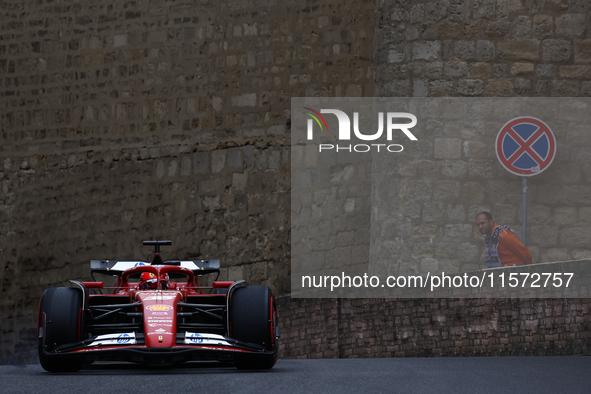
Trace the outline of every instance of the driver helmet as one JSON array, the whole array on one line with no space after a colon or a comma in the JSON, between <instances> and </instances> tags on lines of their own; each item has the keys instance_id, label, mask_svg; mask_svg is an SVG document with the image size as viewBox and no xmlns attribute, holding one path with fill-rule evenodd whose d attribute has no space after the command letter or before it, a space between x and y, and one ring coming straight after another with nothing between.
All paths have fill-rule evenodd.
<instances>
[{"instance_id":1,"label":"driver helmet","mask_svg":"<svg viewBox=\"0 0 591 394\"><path fill-rule=\"evenodd\" d=\"M141 274L139 282L139 287L141 290L152 289L156 289L158 284L158 279L156 275L154 273L150 272L145 272Z\"/></svg>"},{"instance_id":2,"label":"driver helmet","mask_svg":"<svg viewBox=\"0 0 591 394\"><path fill-rule=\"evenodd\" d=\"M169 285L169 281L170 279L168 273L164 273L160 275L160 280L161 288L164 290L168 289Z\"/></svg>"}]
</instances>

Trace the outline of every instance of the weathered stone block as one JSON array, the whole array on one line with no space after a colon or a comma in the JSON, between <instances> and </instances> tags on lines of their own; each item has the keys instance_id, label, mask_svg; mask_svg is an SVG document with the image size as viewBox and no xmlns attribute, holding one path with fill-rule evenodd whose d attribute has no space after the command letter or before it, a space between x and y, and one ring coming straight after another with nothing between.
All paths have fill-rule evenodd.
<instances>
[{"instance_id":1,"label":"weathered stone block","mask_svg":"<svg viewBox=\"0 0 591 394\"><path fill-rule=\"evenodd\" d=\"M591 205L591 186L585 185L567 185L563 187L564 194L562 200L568 203L586 205Z\"/></svg>"},{"instance_id":2,"label":"weathered stone block","mask_svg":"<svg viewBox=\"0 0 591 394\"><path fill-rule=\"evenodd\" d=\"M212 164L211 162L212 171L213 173L217 173L221 171L226 165L227 150L217 150L211 152L211 158Z\"/></svg>"},{"instance_id":3,"label":"weathered stone block","mask_svg":"<svg viewBox=\"0 0 591 394\"><path fill-rule=\"evenodd\" d=\"M586 27L585 22L585 14L562 14L564 15L557 16L555 22L555 26L556 34L562 36L578 37L582 37Z\"/></svg>"},{"instance_id":4,"label":"weathered stone block","mask_svg":"<svg viewBox=\"0 0 591 394\"><path fill-rule=\"evenodd\" d=\"M511 75L518 76L529 75L533 74L534 68L534 64L532 63L514 63L511 68Z\"/></svg>"},{"instance_id":5,"label":"weathered stone block","mask_svg":"<svg viewBox=\"0 0 591 394\"><path fill-rule=\"evenodd\" d=\"M470 160L468 164L468 175L473 177L477 177L483 179L492 178L494 171L494 164L489 160Z\"/></svg>"},{"instance_id":6,"label":"weathered stone block","mask_svg":"<svg viewBox=\"0 0 591 394\"><path fill-rule=\"evenodd\" d=\"M424 21L425 17L425 5L423 4L414 4L410 6L409 17L409 22L414 23L419 23Z\"/></svg>"},{"instance_id":7,"label":"weathered stone block","mask_svg":"<svg viewBox=\"0 0 591 394\"><path fill-rule=\"evenodd\" d=\"M520 38L524 38L531 37L532 29L532 20L531 16L527 15L521 15L513 20L511 30L511 34L515 37Z\"/></svg>"},{"instance_id":8,"label":"weathered stone block","mask_svg":"<svg viewBox=\"0 0 591 394\"><path fill-rule=\"evenodd\" d=\"M469 76L475 78L487 78L491 76L492 70L492 66L488 63L481 62L477 63L473 63L469 64L468 69L469 67Z\"/></svg>"},{"instance_id":9,"label":"weathered stone block","mask_svg":"<svg viewBox=\"0 0 591 394\"><path fill-rule=\"evenodd\" d=\"M468 22L463 24L462 33L462 37L467 38L465 39L473 38L477 37L479 33L479 23L474 21L475 22Z\"/></svg>"},{"instance_id":10,"label":"weathered stone block","mask_svg":"<svg viewBox=\"0 0 591 394\"><path fill-rule=\"evenodd\" d=\"M438 181L434 183L433 198L437 201L441 201L457 199L460 193L461 187L458 182L448 181Z\"/></svg>"},{"instance_id":11,"label":"weathered stone block","mask_svg":"<svg viewBox=\"0 0 591 394\"><path fill-rule=\"evenodd\" d=\"M187 176L191 175L191 158L188 156L183 156L181 160L180 171L180 175L183 176Z\"/></svg>"},{"instance_id":12,"label":"weathered stone block","mask_svg":"<svg viewBox=\"0 0 591 394\"><path fill-rule=\"evenodd\" d=\"M469 204L473 205L474 204L480 204L484 200L485 194L485 190L483 186L479 183L473 182L465 182L462 192L463 199Z\"/></svg>"},{"instance_id":13,"label":"weathered stone block","mask_svg":"<svg viewBox=\"0 0 591 394\"><path fill-rule=\"evenodd\" d=\"M580 122L584 124L587 119L591 107L591 103L583 100L571 99L573 100L565 100L560 106L560 113L562 118ZM568 167L577 166L576 160L573 156L571 159L573 163ZM557 156L556 160L564 160Z\"/></svg>"},{"instance_id":14,"label":"weathered stone block","mask_svg":"<svg viewBox=\"0 0 591 394\"><path fill-rule=\"evenodd\" d=\"M438 25L438 32L437 36L441 39L456 39L461 37L461 33L462 29L460 24L455 22L449 21L444 21Z\"/></svg>"},{"instance_id":15,"label":"weathered stone block","mask_svg":"<svg viewBox=\"0 0 591 394\"><path fill-rule=\"evenodd\" d=\"M233 267L228 267L228 274L227 280L231 281L235 281L242 280L245 278L244 272L245 266L231 266Z\"/></svg>"},{"instance_id":16,"label":"weathered stone block","mask_svg":"<svg viewBox=\"0 0 591 394\"><path fill-rule=\"evenodd\" d=\"M472 233L472 225L468 224L449 224L445 226L444 231L444 235L449 238L456 239L466 238L470 238Z\"/></svg>"},{"instance_id":17,"label":"weathered stone block","mask_svg":"<svg viewBox=\"0 0 591 394\"><path fill-rule=\"evenodd\" d=\"M434 157L441 159L457 159L461 157L461 139L450 138L452 139L435 139L434 152Z\"/></svg>"},{"instance_id":18,"label":"weathered stone block","mask_svg":"<svg viewBox=\"0 0 591 394\"><path fill-rule=\"evenodd\" d=\"M483 62L487 62L493 60L495 56L495 46L493 42L484 40L478 40L476 48L476 60Z\"/></svg>"},{"instance_id":19,"label":"weathered stone block","mask_svg":"<svg viewBox=\"0 0 591 394\"><path fill-rule=\"evenodd\" d=\"M556 203L561 200L563 196L563 192L561 188L558 188L553 185L543 185L538 188L537 198L537 202L542 203L547 203L552 204Z\"/></svg>"},{"instance_id":20,"label":"weathered stone block","mask_svg":"<svg viewBox=\"0 0 591 394\"><path fill-rule=\"evenodd\" d=\"M473 14L474 18L487 18L485 19L493 18L495 14L495 10L496 0L475 0L473 4Z\"/></svg>"},{"instance_id":21,"label":"weathered stone block","mask_svg":"<svg viewBox=\"0 0 591 394\"><path fill-rule=\"evenodd\" d=\"M269 169L274 170L279 170L281 166L281 152L275 150L270 152L269 157L268 164L269 162Z\"/></svg>"},{"instance_id":22,"label":"weathered stone block","mask_svg":"<svg viewBox=\"0 0 591 394\"><path fill-rule=\"evenodd\" d=\"M493 76L498 78L501 77L506 76L508 73L509 68L507 64L494 63L492 66L492 72Z\"/></svg>"},{"instance_id":23,"label":"weathered stone block","mask_svg":"<svg viewBox=\"0 0 591 394\"><path fill-rule=\"evenodd\" d=\"M550 183L561 184L576 184L580 183L582 177L581 172L580 166L576 164L558 162L553 164L547 171L548 180Z\"/></svg>"},{"instance_id":24,"label":"weathered stone block","mask_svg":"<svg viewBox=\"0 0 591 394\"><path fill-rule=\"evenodd\" d=\"M508 79L493 79L488 82L485 89L485 94L491 96L513 96L514 87L512 81Z\"/></svg>"},{"instance_id":25,"label":"weathered stone block","mask_svg":"<svg viewBox=\"0 0 591 394\"><path fill-rule=\"evenodd\" d=\"M586 39L582 41L575 41L574 59L575 63L591 63L591 39Z\"/></svg>"},{"instance_id":26,"label":"weathered stone block","mask_svg":"<svg viewBox=\"0 0 591 394\"><path fill-rule=\"evenodd\" d=\"M466 79L458 81L457 92L459 95L468 96L478 96L482 94L483 90L483 84L484 84L482 80Z\"/></svg>"},{"instance_id":27,"label":"weathered stone block","mask_svg":"<svg viewBox=\"0 0 591 394\"><path fill-rule=\"evenodd\" d=\"M376 87L379 89L379 94L383 96L391 96L402 97L409 96L411 92L410 81L404 80L398 80L393 82L385 83L384 85Z\"/></svg>"},{"instance_id":28,"label":"weathered stone block","mask_svg":"<svg viewBox=\"0 0 591 394\"><path fill-rule=\"evenodd\" d=\"M450 5L448 1L444 0L437 0L439 1L430 2L425 5L425 18L429 20L438 21L443 19L447 17Z\"/></svg>"},{"instance_id":29,"label":"weathered stone block","mask_svg":"<svg viewBox=\"0 0 591 394\"><path fill-rule=\"evenodd\" d=\"M245 190L248 182L248 173L244 172L245 173L236 173L232 174L232 188L238 190Z\"/></svg>"},{"instance_id":30,"label":"weathered stone block","mask_svg":"<svg viewBox=\"0 0 591 394\"><path fill-rule=\"evenodd\" d=\"M204 196L201 198L202 204L202 205L205 209L210 210L218 209L220 206L220 197L218 196Z\"/></svg>"},{"instance_id":31,"label":"weathered stone block","mask_svg":"<svg viewBox=\"0 0 591 394\"><path fill-rule=\"evenodd\" d=\"M231 105L238 107L255 107L257 103L257 94L255 93L248 93L240 95L236 96L231 97Z\"/></svg>"},{"instance_id":32,"label":"weathered stone block","mask_svg":"<svg viewBox=\"0 0 591 394\"><path fill-rule=\"evenodd\" d=\"M419 258L422 257L431 257L433 256L433 252L434 246L432 242L415 242L413 248L412 255Z\"/></svg>"},{"instance_id":33,"label":"weathered stone block","mask_svg":"<svg viewBox=\"0 0 591 394\"><path fill-rule=\"evenodd\" d=\"M564 65L560 66L559 73L560 77L565 78L576 78L580 79L585 78L591 78L591 72L589 66L577 65Z\"/></svg>"},{"instance_id":34,"label":"weathered stone block","mask_svg":"<svg viewBox=\"0 0 591 394\"><path fill-rule=\"evenodd\" d=\"M242 152L241 148L235 147L236 148L231 148L227 150L227 165L230 167L240 167L243 165L242 160Z\"/></svg>"},{"instance_id":35,"label":"weathered stone block","mask_svg":"<svg viewBox=\"0 0 591 394\"><path fill-rule=\"evenodd\" d=\"M484 142L476 141L464 141L463 146L463 153L465 157L472 158L479 158L486 157L488 146Z\"/></svg>"},{"instance_id":36,"label":"weathered stone block","mask_svg":"<svg viewBox=\"0 0 591 394\"><path fill-rule=\"evenodd\" d=\"M223 184L223 182L221 178L216 178L212 179L204 180L200 182L199 183L199 189L201 192L208 193L215 192L221 188Z\"/></svg>"},{"instance_id":37,"label":"weathered stone block","mask_svg":"<svg viewBox=\"0 0 591 394\"><path fill-rule=\"evenodd\" d=\"M458 246L456 251L455 256L459 261L464 262L473 262L477 260L479 256L479 250L477 246L473 243L463 243Z\"/></svg>"},{"instance_id":38,"label":"weathered stone block","mask_svg":"<svg viewBox=\"0 0 591 394\"><path fill-rule=\"evenodd\" d=\"M567 0L546 0L548 1L544 1L542 9L543 11L554 12L562 12L567 10L569 6L569 1Z\"/></svg>"},{"instance_id":39,"label":"weathered stone block","mask_svg":"<svg viewBox=\"0 0 591 394\"><path fill-rule=\"evenodd\" d=\"M392 49L388 52L387 61L389 63L399 63L404 61L406 56L404 50L404 49L401 51Z\"/></svg>"},{"instance_id":40,"label":"weathered stone block","mask_svg":"<svg viewBox=\"0 0 591 394\"><path fill-rule=\"evenodd\" d=\"M565 62L571 59L573 50L571 42L566 40L554 39L547 39L542 41L541 47L542 51L542 61L547 62L557 63L561 62Z\"/></svg>"},{"instance_id":41,"label":"weathered stone block","mask_svg":"<svg viewBox=\"0 0 591 394\"><path fill-rule=\"evenodd\" d=\"M581 247L583 248L588 247L591 243L591 234L586 227L570 227L560 230L559 235L559 241L562 245L569 246Z\"/></svg>"},{"instance_id":42,"label":"weathered stone block","mask_svg":"<svg viewBox=\"0 0 591 394\"><path fill-rule=\"evenodd\" d=\"M421 211L421 204L411 201L409 201L404 204L404 216L405 218L416 219L420 217ZM591 212L590 210L590 214L591 216Z\"/></svg>"},{"instance_id":43,"label":"weathered stone block","mask_svg":"<svg viewBox=\"0 0 591 394\"><path fill-rule=\"evenodd\" d=\"M459 204L455 204L457 205L448 205L446 211L446 218L448 222L461 222L465 220L466 220L466 214L465 210L463 206Z\"/></svg>"},{"instance_id":44,"label":"weathered stone block","mask_svg":"<svg viewBox=\"0 0 591 394\"><path fill-rule=\"evenodd\" d=\"M442 118L452 119L456 119L460 122L464 120L465 115L466 117L468 105L464 102L451 99L453 100L442 100L439 104L439 117Z\"/></svg>"},{"instance_id":45,"label":"weathered stone block","mask_svg":"<svg viewBox=\"0 0 591 394\"><path fill-rule=\"evenodd\" d=\"M473 41L465 41L461 40L455 42L454 49L454 53L455 57L461 60L469 60L473 59L476 51L475 44Z\"/></svg>"},{"instance_id":46,"label":"weathered stone block","mask_svg":"<svg viewBox=\"0 0 591 394\"><path fill-rule=\"evenodd\" d=\"M577 209L574 207L558 207L554 209L553 220L556 225L572 225L576 224L577 216ZM591 215L591 210L590 213Z\"/></svg>"},{"instance_id":47,"label":"weathered stone block","mask_svg":"<svg viewBox=\"0 0 591 394\"><path fill-rule=\"evenodd\" d=\"M562 80L560 81L556 81L552 84L550 92L551 92L551 96L560 97L574 97L579 95L579 88L580 86L578 81L566 80Z\"/></svg>"},{"instance_id":48,"label":"weathered stone block","mask_svg":"<svg viewBox=\"0 0 591 394\"><path fill-rule=\"evenodd\" d=\"M435 222L442 221L445 216L445 209L443 203L426 203L423 208L422 218L424 222Z\"/></svg>"},{"instance_id":49,"label":"weathered stone block","mask_svg":"<svg viewBox=\"0 0 591 394\"><path fill-rule=\"evenodd\" d=\"M515 205L507 204L495 204L492 214L494 219L497 224L513 223L517 221L517 208Z\"/></svg>"},{"instance_id":50,"label":"weathered stone block","mask_svg":"<svg viewBox=\"0 0 591 394\"><path fill-rule=\"evenodd\" d=\"M467 172L467 167L468 167L466 162L454 160L455 161L444 161L441 172L445 176L453 178L460 178L464 176Z\"/></svg>"},{"instance_id":51,"label":"weathered stone block","mask_svg":"<svg viewBox=\"0 0 591 394\"><path fill-rule=\"evenodd\" d=\"M578 219L582 222L591 223L591 207L582 207L580 208L579 209L579 214Z\"/></svg>"},{"instance_id":52,"label":"weathered stone block","mask_svg":"<svg viewBox=\"0 0 591 394\"><path fill-rule=\"evenodd\" d=\"M439 59L441 52L441 43L438 41L428 41L424 42L415 42L413 45L413 60L425 60L429 61Z\"/></svg>"},{"instance_id":53,"label":"weathered stone block","mask_svg":"<svg viewBox=\"0 0 591 394\"><path fill-rule=\"evenodd\" d=\"M427 84L425 80L414 80L413 83L413 97L427 97L428 95L428 91Z\"/></svg>"},{"instance_id":54,"label":"weathered stone block","mask_svg":"<svg viewBox=\"0 0 591 394\"><path fill-rule=\"evenodd\" d=\"M352 246L346 246L344 247L337 247L332 250L326 254L326 259L327 267L341 267L349 265L352 263Z\"/></svg>"},{"instance_id":55,"label":"weathered stone block","mask_svg":"<svg viewBox=\"0 0 591 394\"><path fill-rule=\"evenodd\" d=\"M418 201L422 201L429 200L431 195L431 186L429 182L419 181L411 181L409 185L408 194L408 198Z\"/></svg>"},{"instance_id":56,"label":"weathered stone block","mask_svg":"<svg viewBox=\"0 0 591 394\"><path fill-rule=\"evenodd\" d=\"M422 257L420 263L420 272L436 272L440 271L439 265L439 261L437 259L430 257Z\"/></svg>"},{"instance_id":57,"label":"weathered stone block","mask_svg":"<svg viewBox=\"0 0 591 394\"><path fill-rule=\"evenodd\" d=\"M532 33L534 37L545 37L550 36L553 32L553 25L554 25L552 16L548 15L542 15L538 14L533 16L533 22L532 27L533 31Z\"/></svg>"},{"instance_id":58,"label":"weathered stone block","mask_svg":"<svg viewBox=\"0 0 591 394\"><path fill-rule=\"evenodd\" d=\"M549 223L552 215L548 206L537 204L531 204L531 202L528 206L528 224L545 224ZM522 207L523 206L519 205L517 216L521 219L522 215ZM535 193L535 190L532 192Z\"/></svg>"},{"instance_id":59,"label":"weathered stone block","mask_svg":"<svg viewBox=\"0 0 591 394\"><path fill-rule=\"evenodd\" d=\"M574 249L572 253L572 258L575 259L591 259L591 249ZM555 261L553 260L548 260L551 261Z\"/></svg>"},{"instance_id":60,"label":"weathered stone block","mask_svg":"<svg viewBox=\"0 0 591 394\"><path fill-rule=\"evenodd\" d=\"M528 230L528 243L537 245L542 248L545 248L557 246L558 234L558 229L553 226L530 226Z\"/></svg>"},{"instance_id":61,"label":"weathered stone block","mask_svg":"<svg viewBox=\"0 0 591 394\"><path fill-rule=\"evenodd\" d=\"M483 27L484 34L488 38L498 38L507 37L511 29L511 24L508 20L502 19L504 20L497 20L485 23Z\"/></svg>"},{"instance_id":62,"label":"weathered stone block","mask_svg":"<svg viewBox=\"0 0 591 394\"><path fill-rule=\"evenodd\" d=\"M176 160L171 160L168 167L168 176L171 177L176 176L178 164Z\"/></svg>"},{"instance_id":63,"label":"weathered stone block","mask_svg":"<svg viewBox=\"0 0 591 394\"><path fill-rule=\"evenodd\" d=\"M499 58L506 60L521 61L527 60L532 61L538 60L540 56L539 52L540 40L530 39L528 40L522 40L502 41L497 44L497 50L499 54Z\"/></svg>"},{"instance_id":64,"label":"weathered stone block","mask_svg":"<svg viewBox=\"0 0 591 394\"><path fill-rule=\"evenodd\" d=\"M450 96L453 92L454 86L453 82L449 81L434 81L429 83L429 90L431 93L431 97Z\"/></svg>"},{"instance_id":65,"label":"weathered stone block","mask_svg":"<svg viewBox=\"0 0 591 394\"><path fill-rule=\"evenodd\" d=\"M455 252L455 246L448 242L442 242L440 243L436 243L435 245L434 252L436 256L449 257L450 257L454 256Z\"/></svg>"},{"instance_id":66,"label":"weathered stone block","mask_svg":"<svg viewBox=\"0 0 591 394\"><path fill-rule=\"evenodd\" d=\"M156 164L156 175L158 179L160 179L164 176L165 166L164 161L162 160L158 160Z\"/></svg>"}]
</instances>

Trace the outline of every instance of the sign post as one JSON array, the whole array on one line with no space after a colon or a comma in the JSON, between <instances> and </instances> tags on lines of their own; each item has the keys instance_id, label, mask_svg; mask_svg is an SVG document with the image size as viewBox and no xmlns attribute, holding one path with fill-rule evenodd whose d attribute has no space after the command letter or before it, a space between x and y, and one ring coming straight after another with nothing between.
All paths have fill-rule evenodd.
<instances>
[{"instance_id":1,"label":"sign post","mask_svg":"<svg viewBox=\"0 0 591 394\"><path fill-rule=\"evenodd\" d=\"M508 121L500 130L495 141L495 148L498 159L505 169L514 174L522 177L522 242L526 246L527 238L527 178L539 174L549 167L556 155L556 141L553 133L547 124L538 118L530 117L518 117Z\"/></svg>"}]
</instances>

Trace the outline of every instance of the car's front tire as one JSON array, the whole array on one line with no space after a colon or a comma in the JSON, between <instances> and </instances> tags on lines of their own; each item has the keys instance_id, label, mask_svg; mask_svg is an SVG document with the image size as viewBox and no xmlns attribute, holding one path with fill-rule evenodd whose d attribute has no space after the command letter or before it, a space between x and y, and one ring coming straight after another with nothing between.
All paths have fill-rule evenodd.
<instances>
[{"instance_id":1,"label":"car's front tire","mask_svg":"<svg viewBox=\"0 0 591 394\"><path fill-rule=\"evenodd\" d=\"M234 363L238 369L270 369L275 365L277 346L275 336L275 309L273 299L273 294L269 288L264 286L246 286L237 288L231 293L230 308L230 334L232 338L245 342L264 346L266 350L275 350L275 354L267 355L238 354L234 356Z\"/></svg>"},{"instance_id":2,"label":"car's front tire","mask_svg":"<svg viewBox=\"0 0 591 394\"><path fill-rule=\"evenodd\" d=\"M85 355L70 355L58 357L48 355L44 352L53 352L58 346L77 342L81 340L82 293L79 289L64 287L46 289L40 300L38 327L43 330L43 335L38 340L39 359L42 367L46 370L52 372L75 372L81 369L85 361Z\"/></svg>"}]
</instances>

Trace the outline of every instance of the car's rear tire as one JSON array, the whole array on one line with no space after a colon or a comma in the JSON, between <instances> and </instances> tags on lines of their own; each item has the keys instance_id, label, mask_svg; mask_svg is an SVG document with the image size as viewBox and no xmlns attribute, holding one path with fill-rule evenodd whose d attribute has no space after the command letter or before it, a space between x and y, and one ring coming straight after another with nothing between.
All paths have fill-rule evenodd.
<instances>
[{"instance_id":1,"label":"car's rear tire","mask_svg":"<svg viewBox=\"0 0 591 394\"><path fill-rule=\"evenodd\" d=\"M230 306L230 337L245 342L264 346L267 351L276 350L272 355L264 355L238 354L234 356L235 366L240 369L270 369L276 364L277 346L275 336L275 310L273 298L273 294L269 288L264 286L246 286L237 288L231 293Z\"/></svg>"},{"instance_id":2,"label":"car's rear tire","mask_svg":"<svg viewBox=\"0 0 591 394\"><path fill-rule=\"evenodd\" d=\"M44 352L53 352L57 346L81 341L81 320L82 294L79 289L63 287L47 289L43 294L40 301L38 327L43 330L43 336L38 339L39 360L41 365L46 371L55 372L75 372L81 369L85 362L85 355L70 355L58 357L47 356Z\"/></svg>"}]
</instances>

